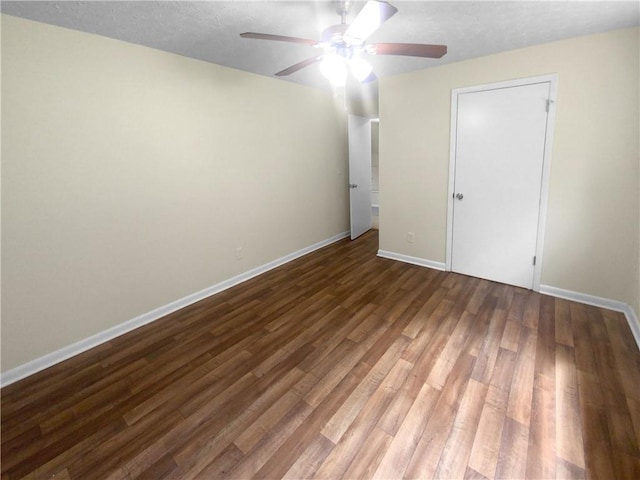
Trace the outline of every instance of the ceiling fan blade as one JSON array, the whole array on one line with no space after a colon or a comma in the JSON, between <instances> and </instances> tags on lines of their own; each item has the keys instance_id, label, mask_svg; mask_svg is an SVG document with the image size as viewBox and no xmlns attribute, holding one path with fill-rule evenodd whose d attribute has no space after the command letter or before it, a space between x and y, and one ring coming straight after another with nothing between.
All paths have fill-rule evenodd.
<instances>
[{"instance_id":1,"label":"ceiling fan blade","mask_svg":"<svg viewBox=\"0 0 640 480\"><path fill-rule=\"evenodd\" d=\"M302 38L285 36L279 35L266 34L251 32L246 32L239 35L244 38L248 38L266 40L279 41L304 44L312 46L317 46L320 42L316 40L306 39Z\"/></svg>"},{"instance_id":2,"label":"ceiling fan blade","mask_svg":"<svg viewBox=\"0 0 640 480\"><path fill-rule=\"evenodd\" d=\"M344 38L347 43L352 44L361 44L386 21L390 18L397 12L397 8L386 2L374 0L369 0L358 14L354 20L344 33Z\"/></svg>"},{"instance_id":3,"label":"ceiling fan blade","mask_svg":"<svg viewBox=\"0 0 640 480\"><path fill-rule=\"evenodd\" d=\"M399 43L380 43L376 44L371 44L375 51L375 55L398 55L431 58L440 58L447 53L447 45L441 45L419 44Z\"/></svg>"},{"instance_id":4,"label":"ceiling fan blade","mask_svg":"<svg viewBox=\"0 0 640 480\"><path fill-rule=\"evenodd\" d=\"M377 77L373 71L365 78L365 79L360 82L362 84L368 84L377 80Z\"/></svg>"},{"instance_id":5,"label":"ceiling fan blade","mask_svg":"<svg viewBox=\"0 0 640 480\"><path fill-rule=\"evenodd\" d=\"M275 74L277 76L284 76L289 75L298 71L306 67L318 62L322 59L322 56L315 56L300 62L289 67Z\"/></svg>"}]
</instances>

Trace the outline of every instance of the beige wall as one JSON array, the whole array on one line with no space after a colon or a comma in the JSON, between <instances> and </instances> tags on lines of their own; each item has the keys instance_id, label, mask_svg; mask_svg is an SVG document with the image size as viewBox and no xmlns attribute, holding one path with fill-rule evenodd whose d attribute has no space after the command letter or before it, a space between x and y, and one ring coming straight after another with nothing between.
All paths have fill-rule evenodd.
<instances>
[{"instance_id":1,"label":"beige wall","mask_svg":"<svg viewBox=\"0 0 640 480\"><path fill-rule=\"evenodd\" d=\"M344 113L328 93L118 41L2 15L2 368L3 372L253 268L348 230L347 172ZM237 246L244 249L244 259L234 259Z\"/></svg>"},{"instance_id":2,"label":"beige wall","mask_svg":"<svg viewBox=\"0 0 640 480\"><path fill-rule=\"evenodd\" d=\"M559 80L555 136L552 155L550 186L542 278L541 284L629 303L640 313L640 283L638 272L640 200L639 195L639 29L635 28L566 40L438 67L380 80L380 249L445 263L447 195L450 130L451 89L558 72ZM406 243L406 233L415 231L415 244Z\"/></svg>"}]
</instances>

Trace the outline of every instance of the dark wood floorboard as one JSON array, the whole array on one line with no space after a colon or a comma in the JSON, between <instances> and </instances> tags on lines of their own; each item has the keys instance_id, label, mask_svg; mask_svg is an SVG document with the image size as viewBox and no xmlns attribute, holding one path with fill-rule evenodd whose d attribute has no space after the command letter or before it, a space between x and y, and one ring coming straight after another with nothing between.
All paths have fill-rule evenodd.
<instances>
[{"instance_id":1,"label":"dark wood floorboard","mask_svg":"<svg viewBox=\"0 0 640 480\"><path fill-rule=\"evenodd\" d=\"M386 479L415 478L565 478L640 479L640 353L622 314L457 274L441 272L377 257L378 232L372 231L355 241L343 240L181 310L5 388L1 393L1 479L55 479L374 478Z\"/></svg>"}]
</instances>

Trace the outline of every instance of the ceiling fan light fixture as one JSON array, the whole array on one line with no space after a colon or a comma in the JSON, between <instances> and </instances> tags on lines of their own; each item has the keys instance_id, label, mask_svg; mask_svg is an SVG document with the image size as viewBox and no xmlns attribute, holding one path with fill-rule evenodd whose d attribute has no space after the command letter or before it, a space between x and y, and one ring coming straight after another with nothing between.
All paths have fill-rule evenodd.
<instances>
[{"instance_id":1,"label":"ceiling fan light fixture","mask_svg":"<svg viewBox=\"0 0 640 480\"><path fill-rule=\"evenodd\" d=\"M330 81L333 86L339 87L343 87L346 83L347 71L345 63L343 58L336 54L329 54L324 56L319 66L321 74Z\"/></svg>"},{"instance_id":2,"label":"ceiling fan light fixture","mask_svg":"<svg viewBox=\"0 0 640 480\"><path fill-rule=\"evenodd\" d=\"M369 36L388 20L398 12L397 8L383 0L368 0L350 25L345 22L351 0L336 0L339 4L337 11L341 18L341 24L327 27L322 31L322 41L287 36L252 32L246 32L239 35L244 38L278 41L302 44L322 49L324 53L304 60L276 73L278 77L287 76L316 63L320 63L320 72L335 86L345 87L348 70L363 84L377 81L377 77L367 62L360 58L361 55L397 55L427 58L440 58L447 53L447 45L439 45L404 43L367 43Z\"/></svg>"},{"instance_id":3,"label":"ceiling fan light fixture","mask_svg":"<svg viewBox=\"0 0 640 480\"><path fill-rule=\"evenodd\" d=\"M367 61L359 57L355 57L349 60L349 65L351 72L356 79L361 83L365 81L371 74L373 69L371 65Z\"/></svg>"}]
</instances>

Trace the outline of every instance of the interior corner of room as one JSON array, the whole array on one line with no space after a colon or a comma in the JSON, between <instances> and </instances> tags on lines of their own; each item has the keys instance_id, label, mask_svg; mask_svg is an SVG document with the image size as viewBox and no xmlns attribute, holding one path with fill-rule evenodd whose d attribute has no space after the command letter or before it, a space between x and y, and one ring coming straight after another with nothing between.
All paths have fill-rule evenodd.
<instances>
[{"instance_id":1,"label":"interior corner of room","mask_svg":"<svg viewBox=\"0 0 640 480\"><path fill-rule=\"evenodd\" d=\"M638 275L639 215L638 90L638 28L633 28L569 39L380 79L380 250L425 263L445 265L450 145L451 92L456 89L548 74L557 74L558 86L548 199L541 284L541 292L626 311L637 341L640 336L637 319L640 293Z\"/></svg>"},{"instance_id":2,"label":"interior corner of room","mask_svg":"<svg viewBox=\"0 0 640 480\"><path fill-rule=\"evenodd\" d=\"M2 373L10 372L79 343L143 317L149 320L180 305L171 303L248 277L262 268L343 237L349 228L347 119L343 108L330 93L111 39L2 15ZM454 89L547 74L559 76L540 291L625 310L640 339L640 188L638 27L578 37L383 78L379 82L379 122L371 122L371 223L379 228L380 251L433 266L445 265L446 256L451 93ZM374 117L364 106L353 112Z\"/></svg>"}]
</instances>

